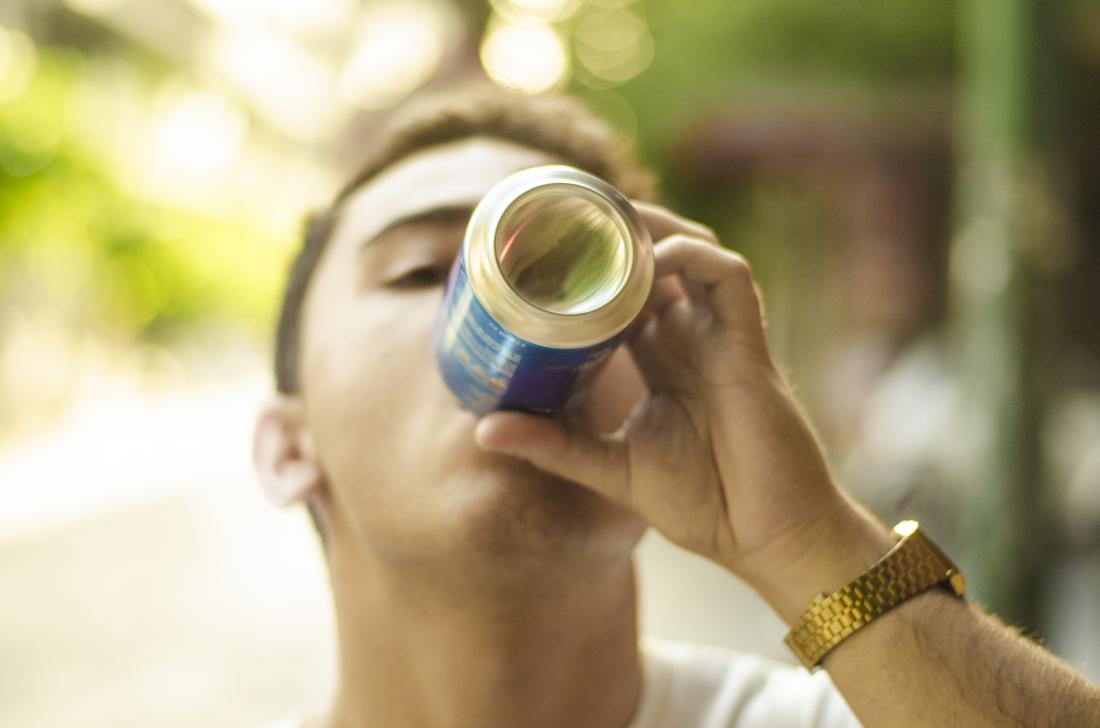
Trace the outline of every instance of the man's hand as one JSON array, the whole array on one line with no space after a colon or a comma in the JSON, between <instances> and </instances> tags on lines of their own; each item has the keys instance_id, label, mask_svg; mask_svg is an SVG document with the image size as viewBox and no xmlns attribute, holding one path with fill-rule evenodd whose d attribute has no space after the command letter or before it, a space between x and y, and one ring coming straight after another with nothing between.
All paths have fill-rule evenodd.
<instances>
[{"instance_id":1,"label":"man's hand","mask_svg":"<svg viewBox=\"0 0 1100 728\"><path fill-rule=\"evenodd\" d=\"M488 414L477 426L477 441L481 446L519 456L548 471L588 487L632 509L672 541L732 570L755 585L798 559L813 541L820 519L848 505L832 484L822 453L772 359L765 335L761 304L749 266L742 257L721 247L706 228L681 220L678 225L669 212L648 206L639 206L655 238L655 285L643 312L628 333L627 344L649 391L618 431L607 436L588 431L577 422L512 412Z\"/></svg>"},{"instance_id":2,"label":"man's hand","mask_svg":"<svg viewBox=\"0 0 1100 728\"><path fill-rule=\"evenodd\" d=\"M481 446L521 456L537 466L588 487L633 510L675 542L725 566L746 579L790 625L818 592L838 589L888 551L893 542L883 525L848 500L832 482L820 449L768 350L759 300L748 265L740 256L721 248L708 230L649 206L642 211L654 236L657 279L644 312L628 336L628 346L650 390L617 432L599 435L569 419L496 412L482 419L475 434ZM1100 726L1100 692L1058 660L962 600L935 588L912 598L862 628L826 656L824 665L864 726L961 726Z\"/></svg>"}]
</instances>

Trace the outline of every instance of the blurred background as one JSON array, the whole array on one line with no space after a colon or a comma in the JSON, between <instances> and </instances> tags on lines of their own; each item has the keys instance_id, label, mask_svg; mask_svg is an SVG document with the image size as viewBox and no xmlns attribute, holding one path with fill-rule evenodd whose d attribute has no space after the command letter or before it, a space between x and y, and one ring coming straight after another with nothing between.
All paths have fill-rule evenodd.
<instances>
[{"instance_id":1,"label":"blurred background","mask_svg":"<svg viewBox=\"0 0 1100 728\"><path fill-rule=\"evenodd\" d=\"M352 168L383 115L414 91L483 76L528 92L567 88L605 115L660 173L670 205L709 224L752 260L766 292L772 339L844 482L887 521L920 518L964 568L976 599L1044 642L1096 681L1100 674L1100 3L1093 0L836 0L392 0L4 0L0 7L0 726L251 726L326 697L333 680L333 642L323 561L304 514L274 512L261 499L248 462L252 412L270 386L268 354L277 294L305 212L324 203ZM643 626L649 634L749 649L786 661L781 625L753 595L717 569L648 535L640 551Z\"/></svg>"}]
</instances>

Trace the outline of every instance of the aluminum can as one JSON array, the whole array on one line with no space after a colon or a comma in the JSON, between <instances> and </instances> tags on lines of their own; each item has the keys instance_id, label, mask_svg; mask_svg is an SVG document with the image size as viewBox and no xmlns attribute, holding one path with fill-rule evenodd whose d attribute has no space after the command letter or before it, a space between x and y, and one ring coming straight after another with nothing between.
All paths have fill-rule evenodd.
<instances>
[{"instance_id":1,"label":"aluminum can","mask_svg":"<svg viewBox=\"0 0 1100 728\"><path fill-rule=\"evenodd\" d=\"M641 311L653 281L652 241L636 210L623 195L602 179L566 165L550 165L525 169L502 180L483 197L471 215L461 249L449 273L435 329L434 350L441 376L463 406L478 416L500 408L550 414L560 410L573 393L581 376L607 358L619 343L624 331Z\"/></svg>"}]
</instances>

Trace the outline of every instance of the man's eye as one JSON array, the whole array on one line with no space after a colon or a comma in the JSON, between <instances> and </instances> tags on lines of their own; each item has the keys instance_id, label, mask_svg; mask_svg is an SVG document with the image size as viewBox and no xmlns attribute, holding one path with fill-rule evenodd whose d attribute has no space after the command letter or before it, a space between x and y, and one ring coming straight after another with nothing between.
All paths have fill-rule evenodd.
<instances>
[{"instance_id":1,"label":"man's eye","mask_svg":"<svg viewBox=\"0 0 1100 728\"><path fill-rule=\"evenodd\" d=\"M441 284L446 280L449 271L447 267L435 265L426 265L414 268L390 282L387 287L393 288L406 289L426 287Z\"/></svg>"}]
</instances>

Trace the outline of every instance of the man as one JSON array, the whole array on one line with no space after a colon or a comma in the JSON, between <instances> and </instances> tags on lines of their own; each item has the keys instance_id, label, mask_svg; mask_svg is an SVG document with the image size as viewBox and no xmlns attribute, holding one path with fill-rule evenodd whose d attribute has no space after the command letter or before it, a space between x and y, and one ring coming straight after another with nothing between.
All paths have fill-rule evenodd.
<instances>
[{"instance_id":1,"label":"man","mask_svg":"<svg viewBox=\"0 0 1100 728\"><path fill-rule=\"evenodd\" d=\"M632 550L648 525L748 582L792 626L819 592L829 594L860 575L895 544L888 530L853 504L831 479L820 450L769 352L757 296L747 262L721 247L708 229L654 205L637 203L653 236L658 281L641 318L591 387L590 395L567 419L498 412L479 420L459 407L435 369L430 340L442 290L472 206L500 179L522 168L566 162L600 175L634 198L649 196L648 179L607 129L566 98L517 96L482 90L432 102L396 122L361 172L313 224L289 278L275 355L278 395L260 412L254 455L265 491L277 504L308 504L323 540L331 577L339 639L340 680L331 704L300 725L366 727L690 728L694 726L853 726L949 726L1100 726L1100 692L1053 657L944 589L928 589L873 620L830 651L822 662L844 700L824 677L713 649L651 644L639 653Z\"/></svg>"}]
</instances>

